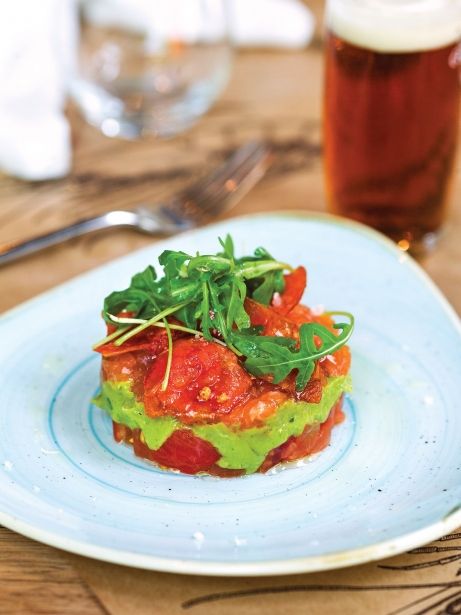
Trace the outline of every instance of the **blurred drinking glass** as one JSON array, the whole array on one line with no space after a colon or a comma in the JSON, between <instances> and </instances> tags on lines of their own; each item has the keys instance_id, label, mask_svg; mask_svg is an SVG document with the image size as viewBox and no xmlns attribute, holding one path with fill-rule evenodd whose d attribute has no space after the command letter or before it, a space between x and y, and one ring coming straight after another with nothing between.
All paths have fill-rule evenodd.
<instances>
[{"instance_id":1,"label":"blurred drinking glass","mask_svg":"<svg viewBox=\"0 0 461 615\"><path fill-rule=\"evenodd\" d=\"M79 69L71 91L73 97L87 121L96 126L107 136L135 138L145 134L152 134L162 137L170 137L190 127L213 103L227 83L230 73L232 56L227 27L226 0L82 0L81 4L82 24Z\"/></svg>"},{"instance_id":2,"label":"blurred drinking glass","mask_svg":"<svg viewBox=\"0 0 461 615\"><path fill-rule=\"evenodd\" d=\"M327 6L326 78L324 104L324 129L326 178L329 207L335 213L350 217L381 230L396 241L402 249L422 253L433 245L444 219L455 158L458 133L459 85L457 66L459 53L457 45L461 37L461 0L329 0Z\"/></svg>"}]
</instances>

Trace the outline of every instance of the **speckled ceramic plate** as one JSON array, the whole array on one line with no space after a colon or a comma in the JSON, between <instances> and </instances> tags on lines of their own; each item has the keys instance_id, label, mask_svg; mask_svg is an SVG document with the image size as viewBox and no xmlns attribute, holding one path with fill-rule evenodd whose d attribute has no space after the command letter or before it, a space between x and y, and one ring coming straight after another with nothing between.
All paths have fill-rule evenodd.
<instances>
[{"instance_id":1,"label":"speckled ceramic plate","mask_svg":"<svg viewBox=\"0 0 461 615\"><path fill-rule=\"evenodd\" d=\"M319 570L350 565L392 555L434 539L461 525L461 340L459 320L442 296L416 264L381 236L361 226L333 218L286 215L236 219L154 245L76 279L4 315L0 321L0 523L28 536L69 551L113 562L157 570L218 575L265 575ZM330 447L312 459L276 473L232 479L186 476L160 470L134 457L131 448L113 443L110 420L90 402L98 387L99 360L89 349L104 330L98 316L103 298L110 290L127 286L130 276L150 263L166 248L215 252L218 236L231 231L240 254L263 244L280 259L309 268L308 304L355 312L357 325L352 341L354 389L346 404L347 420L335 429Z\"/></svg>"}]
</instances>

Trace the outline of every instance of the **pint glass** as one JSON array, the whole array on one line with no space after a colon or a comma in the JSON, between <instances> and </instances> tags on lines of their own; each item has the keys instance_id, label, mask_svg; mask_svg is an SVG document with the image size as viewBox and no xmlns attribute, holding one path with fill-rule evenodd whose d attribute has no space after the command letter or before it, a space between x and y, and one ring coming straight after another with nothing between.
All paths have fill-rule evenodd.
<instances>
[{"instance_id":1,"label":"pint glass","mask_svg":"<svg viewBox=\"0 0 461 615\"><path fill-rule=\"evenodd\" d=\"M377 228L398 242L401 248L419 251L433 244L444 218L456 152L459 104L458 43L461 38L461 0L328 0L327 7L326 73L324 103L324 135L327 196L330 210Z\"/></svg>"}]
</instances>

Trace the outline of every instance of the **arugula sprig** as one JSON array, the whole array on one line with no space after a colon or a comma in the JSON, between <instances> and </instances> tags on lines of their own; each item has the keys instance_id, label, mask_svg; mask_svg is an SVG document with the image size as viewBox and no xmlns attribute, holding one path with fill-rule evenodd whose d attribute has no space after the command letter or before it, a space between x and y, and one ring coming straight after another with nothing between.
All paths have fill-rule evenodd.
<instances>
[{"instance_id":1,"label":"arugula sprig","mask_svg":"<svg viewBox=\"0 0 461 615\"><path fill-rule=\"evenodd\" d=\"M277 276L277 288L281 288L280 279L283 286L283 272L292 270L290 266L274 259L263 249L257 250L254 256L238 259L234 258L234 247L231 237L227 236L221 244L225 251L214 255L191 255L178 251L164 251L158 260L163 269L163 277L159 278L152 266L148 266L144 271L135 275L127 289L111 293L104 301L103 315L106 321L113 324L112 315L129 312L146 321L127 331L125 324L110 336L117 346L168 316L173 316L191 329L201 329L206 339L221 337L232 349L231 333L234 328L240 330L250 326L249 317L244 308L244 302L248 293L247 282L251 281L257 288L262 284L267 285L267 276ZM109 340L105 337L96 347Z\"/></svg>"},{"instance_id":2,"label":"arugula sprig","mask_svg":"<svg viewBox=\"0 0 461 615\"><path fill-rule=\"evenodd\" d=\"M233 333L232 338L234 344L239 351L247 357L244 364L246 370L256 376L264 376L271 375L273 384L278 384L288 376L293 370L297 370L295 385L297 391L302 391L311 377L317 360L332 354L348 341L352 333L354 325L354 316L346 312L328 313L332 315L348 316L349 323L339 323L332 325L338 333L334 332L322 325L314 322L302 324L299 330L299 344L294 339L275 336L259 336L258 327Z\"/></svg>"},{"instance_id":3,"label":"arugula sprig","mask_svg":"<svg viewBox=\"0 0 461 615\"><path fill-rule=\"evenodd\" d=\"M245 368L255 376L270 375L274 383L280 382L293 370L297 370L296 388L301 391L309 380L317 360L333 352L348 341L353 329L353 317L348 314L350 322L335 324L338 334L317 323L301 324L299 344L293 339L260 335L261 331L251 326L250 318L245 309L245 300L247 296L268 306L275 292L283 293L284 287L284 272L293 270L288 264L276 260L263 248L259 248L250 256L236 258L232 239L229 235L220 242L222 251L212 255L190 255L181 251L164 251L158 259L164 274L160 278L152 265L133 277L128 288L111 293L104 299L103 318L117 329L96 344L95 349L109 341L119 346L151 326L162 326L167 332L169 353L166 372L162 388L167 386L172 353L172 341L171 330L177 329L201 335L206 339L223 342L236 354L245 358ZM181 324L170 322L172 317Z\"/></svg>"}]
</instances>

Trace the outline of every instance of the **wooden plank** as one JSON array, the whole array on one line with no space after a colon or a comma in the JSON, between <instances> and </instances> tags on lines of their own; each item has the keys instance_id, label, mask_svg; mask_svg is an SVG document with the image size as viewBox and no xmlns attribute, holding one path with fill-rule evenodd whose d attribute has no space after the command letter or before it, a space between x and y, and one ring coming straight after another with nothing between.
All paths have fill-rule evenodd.
<instances>
[{"instance_id":1,"label":"wooden plank","mask_svg":"<svg viewBox=\"0 0 461 615\"><path fill-rule=\"evenodd\" d=\"M0 614L9 615L64 615L102 615L107 612L87 586L82 581L67 558L61 552L16 534L0 526Z\"/></svg>"}]
</instances>

